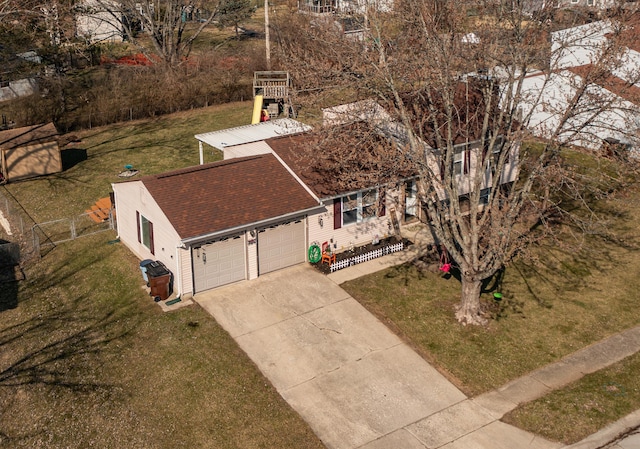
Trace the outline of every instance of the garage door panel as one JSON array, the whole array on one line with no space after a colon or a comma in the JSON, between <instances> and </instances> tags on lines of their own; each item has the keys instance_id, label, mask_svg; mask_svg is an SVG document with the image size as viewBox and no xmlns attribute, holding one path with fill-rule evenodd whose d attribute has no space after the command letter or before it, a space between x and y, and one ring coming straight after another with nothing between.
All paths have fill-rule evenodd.
<instances>
[{"instance_id":1,"label":"garage door panel","mask_svg":"<svg viewBox=\"0 0 640 449\"><path fill-rule=\"evenodd\" d=\"M287 223L260 230L258 236L259 272L263 274L293 265L305 262L305 251L306 245L304 221L300 221Z\"/></svg>"},{"instance_id":2,"label":"garage door panel","mask_svg":"<svg viewBox=\"0 0 640 449\"><path fill-rule=\"evenodd\" d=\"M193 257L195 288L196 292L214 288L223 285L245 279L246 278L245 259L245 247L244 238L240 237L236 237L204 245L201 247L193 250Z\"/></svg>"}]
</instances>

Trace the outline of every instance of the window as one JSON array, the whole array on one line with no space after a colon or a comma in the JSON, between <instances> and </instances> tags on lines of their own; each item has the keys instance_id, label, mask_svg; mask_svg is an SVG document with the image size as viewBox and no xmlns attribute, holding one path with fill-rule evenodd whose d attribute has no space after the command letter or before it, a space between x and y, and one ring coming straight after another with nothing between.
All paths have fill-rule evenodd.
<instances>
[{"instance_id":1,"label":"window","mask_svg":"<svg viewBox=\"0 0 640 449\"><path fill-rule=\"evenodd\" d=\"M480 204L486 205L487 204L488 204L491 192L491 188L485 188L480 191Z\"/></svg>"},{"instance_id":2,"label":"window","mask_svg":"<svg viewBox=\"0 0 640 449\"><path fill-rule=\"evenodd\" d=\"M334 229L338 229L342 226L363 222L376 216L379 214L384 215L383 207L378 208L378 193L376 189L370 189L364 191L353 193L337 199L334 202Z\"/></svg>"},{"instance_id":3,"label":"window","mask_svg":"<svg viewBox=\"0 0 640 449\"><path fill-rule=\"evenodd\" d=\"M138 212L136 212L138 238L138 242L143 244L151 253L151 254L155 254L154 247L153 224L152 222Z\"/></svg>"},{"instance_id":4,"label":"window","mask_svg":"<svg viewBox=\"0 0 640 449\"><path fill-rule=\"evenodd\" d=\"M454 166L453 171L454 175L460 175L469 173L470 161L470 155L471 151L469 149L465 149L461 151L454 154Z\"/></svg>"}]
</instances>

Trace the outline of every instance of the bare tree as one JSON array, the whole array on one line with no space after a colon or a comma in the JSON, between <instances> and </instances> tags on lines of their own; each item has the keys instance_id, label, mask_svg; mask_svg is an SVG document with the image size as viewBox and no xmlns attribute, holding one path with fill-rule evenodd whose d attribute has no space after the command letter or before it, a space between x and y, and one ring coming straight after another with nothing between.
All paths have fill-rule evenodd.
<instances>
[{"instance_id":1,"label":"bare tree","mask_svg":"<svg viewBox=\"0 0 640 449\"><path fill-rule=\"evenodd\" d=\"M630 97L640 76L640 67L625 41L633 11L621 7L607 11L609 17L598 24L588 24L565 32L553 30L552 11L535 11L542 21L532 17L529 2L478 0L409 0L396 3L394 13L367 12L368 28L360 40L347 37L334 26L315 17L296 16L278 28L282 63L294 76L303 94L296 101L330 104L343 99L373 98L388 111L390 118L401 130L395 149L419 176L421 203L436 241L445 249L459 270L462 286L461 299L456 316L464 324L484 324L480 299L483 281L491 278L529 245L548 234L552 220L570 215L558 199L559 191L580 201L583 183L559 164L562 147L573 145L591 148L596 156L606 135L635 146L640 113ZM584 228L596 217L594 211L572 215L573 223ZM537 144L527 145L534 133ZM572 61L577 53L584 60Z\"/></svg>"},{"instance_id":2,"label":"bare tree","mask_svg":"<svg viewBox=\"0 0 640 449\"><path fill-rule=\"evenodd\" d=\"M146 2L140 2L133 0L87 0L76 9L83 14L94 16L97 20L107 23L120 32L154 63L162 64L169 69L179 66L189 54L194 42L201 34L205 28L220 16L220 8L224 2L217 0L153 0Z\"/></svg>"}]
</instances>

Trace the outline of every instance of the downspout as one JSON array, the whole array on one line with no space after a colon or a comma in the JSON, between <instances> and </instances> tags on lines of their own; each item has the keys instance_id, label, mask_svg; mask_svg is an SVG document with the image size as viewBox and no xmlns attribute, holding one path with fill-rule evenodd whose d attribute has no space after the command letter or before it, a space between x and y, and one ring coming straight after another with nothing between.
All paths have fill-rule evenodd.
<instances>
[{"instance_id":1,"label":"downspout","mask_svg":"<svg viewBox=\"0 0 640 449\"><path fill-rule=\"evenodd\" d=\"M180 249L185 248L185 245L182 243L176 246L176 268L177 290L176 297L179 298L181 297L182 289L182 273L181 266Z\"/></svg>"},{"instance_id":2,"label":"downspout","mask_svg":"<svg viewBox=\"0 0 640 449\"><path fill-rule=\"evenodd\" d=\"M202 141L199 140L198 142L199 146L199 155L200 165L203 165L204 163L203 149L203 145Z\"/></svg>"}]
</instances>

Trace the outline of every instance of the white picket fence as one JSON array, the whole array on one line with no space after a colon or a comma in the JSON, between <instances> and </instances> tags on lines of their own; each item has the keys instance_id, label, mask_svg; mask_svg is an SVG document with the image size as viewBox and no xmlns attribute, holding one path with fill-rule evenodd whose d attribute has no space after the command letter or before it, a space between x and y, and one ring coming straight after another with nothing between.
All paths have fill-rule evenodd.
<instances>
[{"instance_id":1,"label":"white picket fence","mask_svg":"<svg viewBox=\"0 0 640 449\"><path fill-rule=\"evenodd\" d=\"M401 242L361 254L337 261L331 264L330 269L332 273L341 269L377 258L381 257L385 255L404 250L404 244L401 240Z\"/></svg>"}]
</instances>

